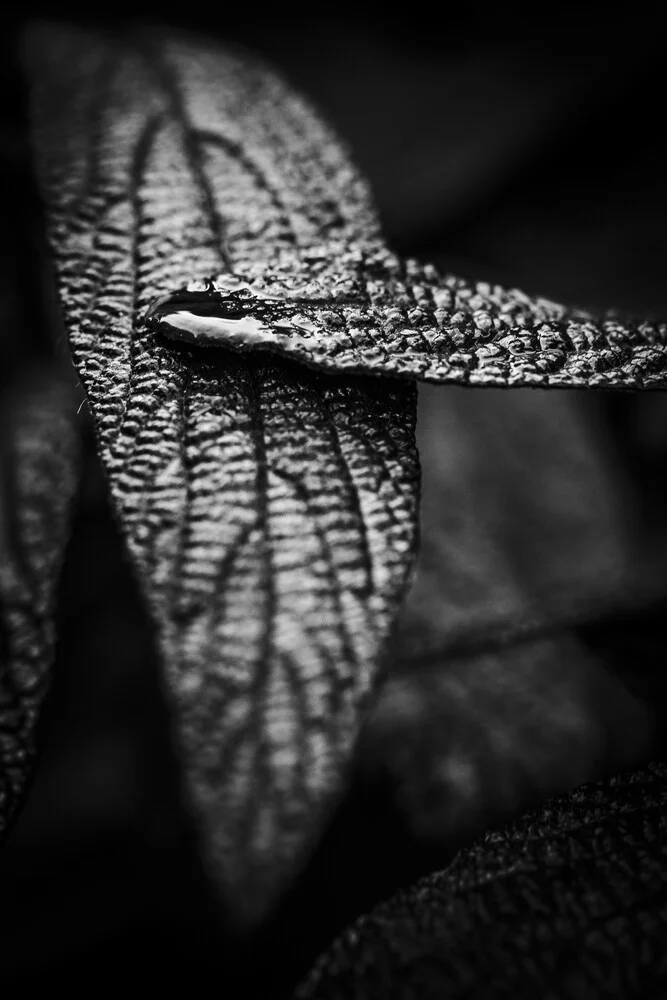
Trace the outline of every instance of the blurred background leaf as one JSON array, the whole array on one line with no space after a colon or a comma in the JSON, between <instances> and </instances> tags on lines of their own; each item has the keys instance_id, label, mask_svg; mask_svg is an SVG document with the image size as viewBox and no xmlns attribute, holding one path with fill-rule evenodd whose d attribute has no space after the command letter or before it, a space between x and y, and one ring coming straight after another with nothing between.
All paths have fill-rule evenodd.
<instances>
[{"instance_id":1,"label":"blurred background leaf","mask_svg":"<svg viewBox=\"0 0 667 1000\"><path fill-rule=\"evenodd\" d=\"M402 892L353 925L327 952L294 997L324 1000L415 1000L543 997L547 1000L587 1000L594 997L620 997L630 1000L664 996L667 972L664 938L667 915L665 883L667 767L657 764L601 783L584 785L571 795L549 801L543 808L527 813L511 825L492 832L461 853L447 870L430 876Z\"/></svg>"},{"instance_id":2,"label":"blurred background leaf","mask_svg":"<svg viewBox=\"0 0 667 1000\"><path fill-rule=\"evenodd\" d=\"M58 581L70 532L73 503L78 482L79 456L74 383L49 293L48 264L35 210L36 196L29 179L31 169L24 132L22 103L9 101L0 125L0 174L4 190L12 193L12 207L2 218L2 252L0 260L0 839L3 843L27 791L40 743L41 713L51 684L55 651L55 621Z\"/></svg>"}]
</instances>

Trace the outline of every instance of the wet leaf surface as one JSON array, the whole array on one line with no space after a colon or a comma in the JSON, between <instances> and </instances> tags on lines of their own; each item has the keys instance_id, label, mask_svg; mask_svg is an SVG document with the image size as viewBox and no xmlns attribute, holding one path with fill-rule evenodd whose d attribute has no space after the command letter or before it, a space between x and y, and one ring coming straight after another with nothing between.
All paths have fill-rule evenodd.
<instances>
[{"instance_id":1,"label":"wet leaf surface","mask_svg":"<svg viewBox=\"0 0 667 1000\"><path fill-rule=\"evenodd\" d=\"M380 243L358 244L352 253L334 237L318 249L308 277L296 270L286 281L283 261L257 279L254 270L240 271L241 289L230 285L227 277L204 277L153 304L145 319L158 334L204 347L228 346L240 351L262 349L332 373L355 372L472 386L590 387L605 388L664 388L667 384L667 324L624 320L613 311L599 316L526 295L519 290L440 275L433 266L399 258Z\"/></svg>"}]
</instances>

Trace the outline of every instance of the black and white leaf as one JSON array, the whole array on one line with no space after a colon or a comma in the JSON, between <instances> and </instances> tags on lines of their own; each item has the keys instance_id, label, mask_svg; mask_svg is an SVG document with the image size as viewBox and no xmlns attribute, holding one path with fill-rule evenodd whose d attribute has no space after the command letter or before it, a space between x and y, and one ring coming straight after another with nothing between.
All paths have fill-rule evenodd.
<instances>
[{"instance_id":1,"label":"black and white leaf","mask_svg":"<svg viewBox=\"0 0 667 1000\"><path fill-rule=\"evenodd\" d=\"M588 1000L593 997L664 997L667 984L667 896L665 878L667 847L667 766L657 762L640 771L626 773L605 782L584 785L572 794L551 801L509 826L490 833L456 857L448 869L430 875L357 921L332 945L294 995L299 1000L415 1000L542 997L549 1000Z\"/></svg>"},{"instance_id":2,"label":"black and white leaf","mask_svg":"<svg viewBox=\"0 0 667 1000\"><path fill-rule=\"evenodd\" d=\"M28 34L24 56L33 109L33 138L70 344L91 407L112 495L157 631L187 786L209 861L238 923L259 921L309 853L341 788L367 701L410 576L415 547L418 467L414 438L415 379L478 386L665 387L665 324L600 317L487 284L471 284L390 252L383 242L368 193L338 141L298 96L253 57L155 30L103 31L35 26Z\"/></svg>"},{"instance_id":3,"label":"black and white leaf","mask_svg":"<svg viewBox=\"0 0 667 1000\"><path fill-rule=\"evenodd\" d=\"M54 658L57 585L69 534L72 505L78 479L78 441L73 395L59 366L42 361L23 365L3 391L0 407L0 839L4 838L23 798L37 754L37 729L42 705L50 685Z\"/></svg>"},{"instance_id":4,"label":"black and white leaf","mask_svg":"<svg viewBox=\"0 0 667 1000\"><path fill-rule=\"evenodd\" d=\"M366 700L408 578L415 545L418 469L414 440L415 388L404 383L318 374L265 355L240 356L226 349L204 353L167 342L142 322L149 303L197 275L237 269L310 277L325 235L335 230L340 264L378 237L366 190L330 133L278 79L248 57L154 33L129 36L35 26L26 38L25 65L31 92L35 154L70 345L91 409L113 500L154 621L188 794L200 827L204 852L237 924L259 920L306 857L342 785Z\"/></svg>"},{"instance_id":5,"label":"black and white leaf","mask_svg":"<svg viewBox=\"0 0 667 1000\"><path fill-rule=\"evenodd\" d=\"M318 250L308 281L296 269L287 281L283 263L259 276L253 268L242 270L233 284L226 275L196 280L169 297L156 301L147 315L148 323L164 336L204 346L227 345L238 350L268 350L313 367L337 373L371 373L435 383L474 386L592 387L613 389L663 388L667 387L667 323L624 319L613 311L599 316L486 283L472 283L450 275L441 276L433 266L397 257L379 241L360 242L352 255L332 237Z\"/></svg>"}]
</instances>

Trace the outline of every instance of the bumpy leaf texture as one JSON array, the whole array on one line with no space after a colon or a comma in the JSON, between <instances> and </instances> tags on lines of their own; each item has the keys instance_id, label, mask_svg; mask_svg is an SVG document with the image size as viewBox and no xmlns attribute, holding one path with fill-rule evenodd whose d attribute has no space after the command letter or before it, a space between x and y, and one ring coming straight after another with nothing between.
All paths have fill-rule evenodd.
<instances>
[{"instance_id":1,"label":"bumpy leaf texture","mask_svg":"<svg viewBox=\"0 0 667 1000\"><path fill-rule=\"evenodd\" d=\"M54 656L56 587L69 533L71 509L77 483L78 443L72 394L59 365L44 362L25 365L3 393L0 408L1 423L0 444L0 842L4 838L25 791L37 750L36 730L40 709L49 687Z\"/></svg>"},{"instance_id":2,"label":"bumpy leaf texture","mask_svg":"<svg viewBox=\"0 0 667 1000\"><path fill-rule=\"evenodd\" d=\"M574 1000L607 996L633 998L663 997L667 986L667 900L665 877L667 854L667 766L655 763L641 771L582 787L571 795L555 799L510 826L491 833L459 855L448 869L421 880L351 926L330 948L295 994L297 1000L416 1000L539 997L548 1000Z\"/></svg>"},{"instance_id":3,"label":"bumpy leaf texture","mask_svg":"<svg viewBox=\"0 0 667 1000\"><path fill-rule=\"evenodd\" d=\"M486 386L583 387L612 388L664 388L667 383L667 324L642 321L624 322L613 312L600 316L484 283L471 284L453 276L441 277L433 266L398 258L379 241L359 243L352 255L333 237L314 253L314 268L307 280L283 263L260 274L250 267L232 282L227 275L194 282L152 307L147 320L165 336L205 345L225 344L240 350L268 350L319 369L339 373L373 373L431 382Z\"/></svg>"},{"instance_id":4,"label":"bumpy leaf texture","mask_svg":"<svg viewBox=\"0 0 667 1000\"><path fill-rule=\"evenodd\" d=\"M331 136L276 78L247 58L152 34L130 38L44 27L30 33L27 48L37 162L46 202L64 315L75 360L91 407L115 504L157 629L187 784L208 857L239 924L259 918L302 859L339 788L385 640L407 581L415 540L418 466L414 445L415 388L385 380L335 379L268 358L174 348L147 328L142 318L150 302L194 275L234 267L308 275L324 234L334 227L342 257L376 236L366 191Z\"/></svg>"},{"instance_id":5,"label":"bumpy leaf texture","mask_svg":"<svg viewBox=\"0 0 667 1000\"><path fill-rule=\"evenodd\" d=\"M93 412L112 495L157 631L189 795L199 822L207 857L238 923L258 921L308 855L342 785L362 715L408 582L415 548L418 468L414 439L415 379L476 385L658 387L666 385L665 326L594 317L512 291L438 275L434 268L398 258L384 246L365 185L336 139L297 95L252 57L159 31L103 32L38 25L28 31L24 58L32 99L34 146L71 348Z\"/></svg>"}]
</instances>

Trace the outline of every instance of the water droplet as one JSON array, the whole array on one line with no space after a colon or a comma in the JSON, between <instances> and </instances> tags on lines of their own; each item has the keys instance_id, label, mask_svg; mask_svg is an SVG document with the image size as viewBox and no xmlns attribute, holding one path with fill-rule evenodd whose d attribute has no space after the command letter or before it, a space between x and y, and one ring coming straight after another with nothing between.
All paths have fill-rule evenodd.
<instances>
[{"instance_id":1,"label":"water droplet","mask_svg":"<svg viewBox=\"0 0 667 1000\"><path fill-rule=\"evenodd\" d=\"M279 280L264 276L247 280L237 275L222 274L212 279L192 281L185 289L157 298L146 311L145 320L154 330L171 338L205 345L254 346L290 348L298 345L311 353L321 339L328 320L339 326L342 320L325 307L340 303L339 296L350 292L352 283L343 281L329 291L313 281L304 286L296 275L294 281Z\"/></svg>"},{"instance_id":2,"label":"water droplet","mask_svg":"<svg viewBox=\"0 0 667 1000\"><path fill-rule=\"evenodd\" d=\"M273 339L271 330L259 320L251 316L245 316L234 318L217 315L200 315L185 309L178 309L161 316L157 323L157 330L170 337L193 342L213 345L222 343L238 346L254 346L270 343Z\"/></svg>"},{"instance_id":3,"label":"water droplet","mask_svg":"<svg viewBox=\"0 0 667 1000\"><path fill-rule=\"evenodd\" d=\"M155 325L163 321L166 316L182 311L196 310L197 315L221 315L226 318L238 318L247 312L246 301L248 297L241 288L222 296L216 292L212 283L203 283L203 287L194 287L194 283L182 291L161 296L152 302L145 315L145 321Z\"/></svg>"},{"instance_id":4,"label":"water droplet","mask_svg":"<svg viewBox=\"0 0 667 1000\"><path fill-rule=\"evenodd\" d=\"M296 346L313 347L312 338L318 334L318 327L307 315L293 313L293 303L279 303L277 297L256 295L240 282L227 282L227 293L221 291L221 282L217 281L209 284L204 288L189 286L186 290L157 299L147 311L146 320L153 329L167 337L205 346L255 347Z\"/></svg>"},{"instance_id":5,"label":"water droplet","mask_svg":"<svg viewBox=\"0 0 667 1000\"><path fill-rule=\"evenodd\" d=\"M291 321L293 326L297 329L312 336L318 335L319 330L315 323L308 317L300 314L293 316Z\"/></svg>"}]
</instances>

